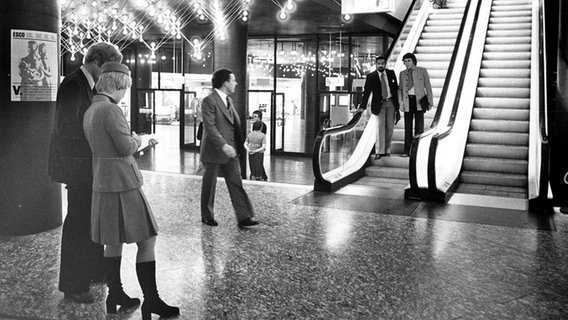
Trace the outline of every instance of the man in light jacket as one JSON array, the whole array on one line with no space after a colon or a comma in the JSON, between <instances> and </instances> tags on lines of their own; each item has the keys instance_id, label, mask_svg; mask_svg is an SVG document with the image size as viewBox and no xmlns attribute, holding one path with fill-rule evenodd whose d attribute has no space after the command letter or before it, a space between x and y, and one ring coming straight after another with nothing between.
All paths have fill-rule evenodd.
<instances>
[{"instance_id":1,"label":"man in light jacket","mask_svg":"<svg viewBox=\"0 0 568 320\"><path fill-rule=\"evenodd\" d=\"M415 121L414 135L418 135L422 133L424 129L424 112L428 111L433 105L433 94L428 71L424 68L416 66L417 60L413 53L406 53L403 57L403 62L407 70L401 71L399 75L399 89L398 94L401 108L404 113L405 136L404 151L403 157L408 157L413 137L412 131L414 117ZM426 109L421 106L420 101L425 96L427 97L428 105Z\"/></svg>"}]
</instances>

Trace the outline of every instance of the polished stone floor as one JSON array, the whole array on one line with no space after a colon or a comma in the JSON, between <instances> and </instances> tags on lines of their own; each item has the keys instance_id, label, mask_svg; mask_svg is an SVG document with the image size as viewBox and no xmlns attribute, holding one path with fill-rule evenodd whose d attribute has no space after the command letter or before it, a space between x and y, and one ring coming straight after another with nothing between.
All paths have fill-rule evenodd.
<instances>
[{"instance_id":1,"label":"polished stone floor","mask_svg":"<svg viewBox=\"0 0 568 320\"><path fill-rule=\"evenodd\" d=\"M219 182L216 203L216 217L221 226L214 228L201 224L199 210L200 176L175 171L196 167L195 163L166 165L146 160L146 165L169 170L144 170L145 183L144 187L160 228L157 245L157 282L161 297L167 302L181 307L180 319L568 319L568 217L556 211L545 216L526 211L526 204L495 198L457 199L445 206L405 200L399 190L347 187L332 195L312 192L311 163L300 159L272 157L269 173L272 182L244 181L261 225L247 230L238 229L224 182ZM0 319L140 319L140 309L126 310L118 315L107 317L104 302L107 287L96 285L90 289L99 297L98 303L87 305L67 301L57 289L61 227L40 234L16 237L0 237ZM126 245L122 273L125 291L133 296L142 297L135 273L136 245ZM197 159L198 155L185 152L184 157Z\"/></svg>"}]
</instances>

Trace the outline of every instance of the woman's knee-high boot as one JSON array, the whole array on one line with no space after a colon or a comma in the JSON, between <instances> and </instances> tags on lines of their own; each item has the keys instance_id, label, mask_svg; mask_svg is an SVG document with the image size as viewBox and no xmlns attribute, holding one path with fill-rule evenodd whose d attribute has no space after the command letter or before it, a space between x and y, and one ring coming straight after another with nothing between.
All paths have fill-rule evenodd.
<instances>
[{"instance_id":1,"label":"woman's knee-high boot","mask_svg":"<svg viewBox=\"0 0 568 320\"><path fill-rule=\"evenodd\" d=\"M139 282L144 295L144 301L141 308L143 320L147 320L151 319L151 313L156 314L162 317L171 317L179 315L179 308L170 306L161 300L158 294L155 277L155 261L136 263L136 269Z\"/></svg>"},{"instance_id":2,"label":"woman's knee-high boot","mask_svg":"<svg viewBox=\"0 0 568 320\"><path fill-rule=\"evenodd\" d=\"M136 306L140 304L140 300L137 298L130 298L123 290L120 274L121 266L121 257L105 257L105 260L107 268L107 283L109 290L108 296L106 301L107 313L117 313L117 304L124 308L130 308Z\"/></svg>"}]
</instances>

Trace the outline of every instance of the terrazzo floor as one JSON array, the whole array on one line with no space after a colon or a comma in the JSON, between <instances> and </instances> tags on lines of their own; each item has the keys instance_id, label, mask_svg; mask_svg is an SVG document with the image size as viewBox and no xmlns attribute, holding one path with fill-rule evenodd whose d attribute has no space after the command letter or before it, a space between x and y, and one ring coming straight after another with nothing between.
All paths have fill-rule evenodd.
<instances>
[{"instance_id":1,"label":"terrazzo floor","mask_svg":"<svg viewBox=\"0 0 568 320\"><path fill-rule=\"evenodd\" d=\"M216 218L221 226L214 228L201 224L198 204L201 180L198 176L144 171L145 183L144 187L160 228L157 245L157 282L161 297L167 302L181 308L180 319L568 319L568 216L555 212L551 216L553 228L530 224L512 225L465 221L453 218L451 214L429 214L433 209L421 202L406 202L393 196L375 197L358 190L351 205L336 205L349 202L348 190L338 195L345 201L332 201L312 191L309 185L245 181L245 187L256 210L256 216L262 225L247 229L238 229L224 182L217 183ZM0 319L141 319L140 309L126 310L117 315L107 316L105 310L106 286L95 285L90 288L99 297L95 304L80 304L66 300L57 289L61 227L40 234L16 237L0 237ZM122 274L125 291L136 298L142 296L135 274L135 244L124 247ZM499 214L499 210L487 211L478 206L478 212ZM522 220L528 214L520 212L515 216ZM381 201L389 210L381 210Z\"/></svg>"}]
</instances>

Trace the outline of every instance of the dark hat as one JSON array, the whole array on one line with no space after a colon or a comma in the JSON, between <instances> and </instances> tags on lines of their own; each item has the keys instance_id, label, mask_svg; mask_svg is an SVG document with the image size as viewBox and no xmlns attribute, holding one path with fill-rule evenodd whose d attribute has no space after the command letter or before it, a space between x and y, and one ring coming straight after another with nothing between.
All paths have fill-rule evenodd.
<instances>
[{"instance_id":1,"label":"dark hat","mask_svg":"<svg viewBox=\"0 0 568 320\"><path fill-rule=\"evenodd\" d=\"M125 74L129 76L130 76L130 72L128 67L125 65L121 63L115 62L108 62L102 65L102 73L115 72L117 72Z\"/></svg>"}]
</instances>

